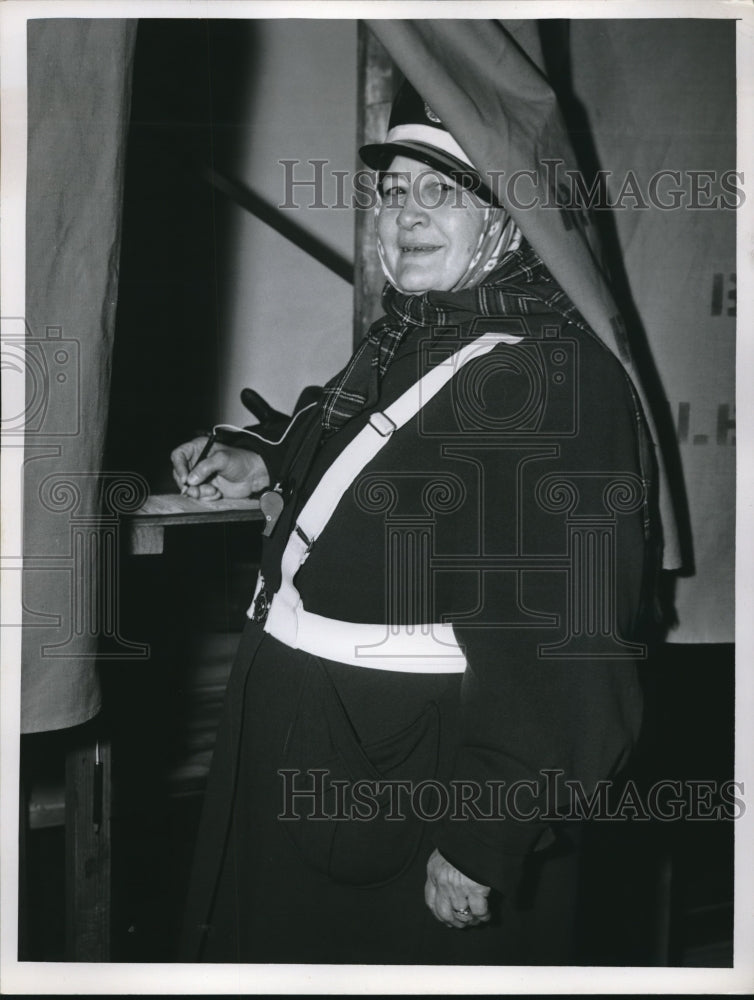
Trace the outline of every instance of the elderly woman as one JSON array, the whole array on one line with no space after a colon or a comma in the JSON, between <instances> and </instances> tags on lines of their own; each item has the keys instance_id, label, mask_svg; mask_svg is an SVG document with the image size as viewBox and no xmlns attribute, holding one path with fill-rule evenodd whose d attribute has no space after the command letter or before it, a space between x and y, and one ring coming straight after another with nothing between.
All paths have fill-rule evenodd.
<instances>
[{"instance_id":1,"label":"elderly woman","mask_svg":"<svg viewBox=\"0 0 754 1000\"><path fill-rule=\"evenodd\" d=\"M406 83L396 99L385 143L361 150L379 176L378 244L385 275L384 312L342 372L281 431L266 435L264 426L225 437L196 465L206 440L190 441L172 453L175 481L192 497L259 496L269 521L260 574L229 685L205 801L187 912L184 958L191 961L524 964L575 962L579 797L619 771L637 735L641 711L636 671L646 583L654 571L652 469L640 407L624 369L587 326L431 109Z\"/></svg>"}]
</instances>

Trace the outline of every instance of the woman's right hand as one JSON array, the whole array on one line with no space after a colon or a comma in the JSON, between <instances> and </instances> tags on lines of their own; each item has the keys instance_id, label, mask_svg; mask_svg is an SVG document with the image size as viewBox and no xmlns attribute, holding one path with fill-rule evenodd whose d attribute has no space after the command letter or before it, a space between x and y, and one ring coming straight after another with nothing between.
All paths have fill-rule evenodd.
<instances>
[{"instance_id":1,"label":"woman's right hand","mask_svg":"<svg viewBox=\"0 0 754 1000\"><path fill-rule=\"evenodd\" d=\"M207 436L196 438L177 447L170 456L173 467L173 478L184 494L194 499L215 500L223 497L245 498L270 486L270 478L266 465L260 456L254 452L221 444L216 442L208 456L193 468L207 440Z\"/></svg>"}]
</instances>

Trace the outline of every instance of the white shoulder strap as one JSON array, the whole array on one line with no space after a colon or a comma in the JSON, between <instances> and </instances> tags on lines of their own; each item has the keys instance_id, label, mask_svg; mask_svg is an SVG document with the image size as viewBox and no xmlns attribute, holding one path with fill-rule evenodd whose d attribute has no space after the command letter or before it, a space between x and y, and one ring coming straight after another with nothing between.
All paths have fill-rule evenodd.
<instances>
[{"instance_id":1,"label":"white shoulder strap","mask_svg":"<svg viewBox=\"0 0 754 1000\"><path fill-rule=\"evenodd\" d=\"M403 426L451 380L465 364L484 355L501 343L515 344L524 338L510 334L489 332L466 345L446 360L434 367L408 389L382 412L373 414L369 422L339 455L325 473L299 515L283 554L281 563L282 581L280 594L292 587L293 578L307 557L312 545L329 521L342 497L360 473L387 443L394 431ZM294 602L298 595L291 592L288 596Z\"/></svg>"},{"instance_id":2,"label":"white shoulder strap","mask_svg":"<svg viewBox=\"0 0 754 1000\"><path fill-rule=\"evenodd\" d=\"M393 635L389 647L385 645L386 626L363 627L321 618L306 612L294 582L296 574L305 561L314 542L327 524L340 500L359 474L386 444L394 432L405 424L455 376L466 363L487 353L500 343L515 344L523 338L507 334L490 332L481 336L429 371L382 412L373 414L368 423L347 446L325 473L301 512L286 545L281 562L281 585L271 602L263 630L290 646L350 664L416 672L458 672L464 669L465 659L453 636L452 627L443 625L423 625L421 629L399 629L399 634ZM247 615L254 617L255 595ZM260 575L257 591L264 585Z\"/></svg>"},{"instance_id":3,"label":"white shoulder strap","mask_svg":"<svg viewBox=\"0 0 754 1000\"><path fill-rule=\"evenodd\" d=\"M310 545L319 535L328 522L340 500L359 474L387 443L393 432L403 426L451 380L465 364L487 353L500 343L516 344L523 337L489 331L466 345L449 358L434 367L416 382L382 412L372 414L369 422L336 459L324 475L297 519L297 526Z\"/></svg>"}]
</instances>

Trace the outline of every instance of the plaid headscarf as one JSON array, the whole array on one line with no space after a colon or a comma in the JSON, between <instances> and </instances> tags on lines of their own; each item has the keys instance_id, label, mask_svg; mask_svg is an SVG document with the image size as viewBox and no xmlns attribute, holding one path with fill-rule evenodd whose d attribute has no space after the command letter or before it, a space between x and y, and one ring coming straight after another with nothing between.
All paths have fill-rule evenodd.
<instances>
[{"instance_id":1,"label":"plaid headscarf","mask_svg":"<svg viewBox=\"0 0 754 1000\"><path fill-rule=\"evenodd\" d=\"M412 295L403 293L387 283L383 291L382 302L386 315L374 323L344 369L325 385L322 418L323 427L329 431L336 430L364 409L373 406L379 398L380 383L401 344L411 332L436 327L455 327L465 331L477 317L511 316L554 311L581 328L586 328L586 323L529 244L523 239L518 249L507 253L496 268L477 285L460 291L430 291Z\"/></svg>"}]
</instances>

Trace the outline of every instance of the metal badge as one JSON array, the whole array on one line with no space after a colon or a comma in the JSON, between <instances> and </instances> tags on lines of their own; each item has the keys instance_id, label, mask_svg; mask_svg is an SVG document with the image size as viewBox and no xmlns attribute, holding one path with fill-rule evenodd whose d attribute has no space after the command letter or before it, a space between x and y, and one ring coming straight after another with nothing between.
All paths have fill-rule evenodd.
<instances>
[{"instance_id":1,"label":"metal badge","mask_svg":"<svg viewBox=\"0 0 754 1000\"><path fill-rule=\"evenodd\" d=\"M262 534L265 536L270 536L284 507L284 501L280 491L274 489L270 489L262 493L260 497L260 508L266 520L266 524Z\"/></svg>"}]
</instances>

